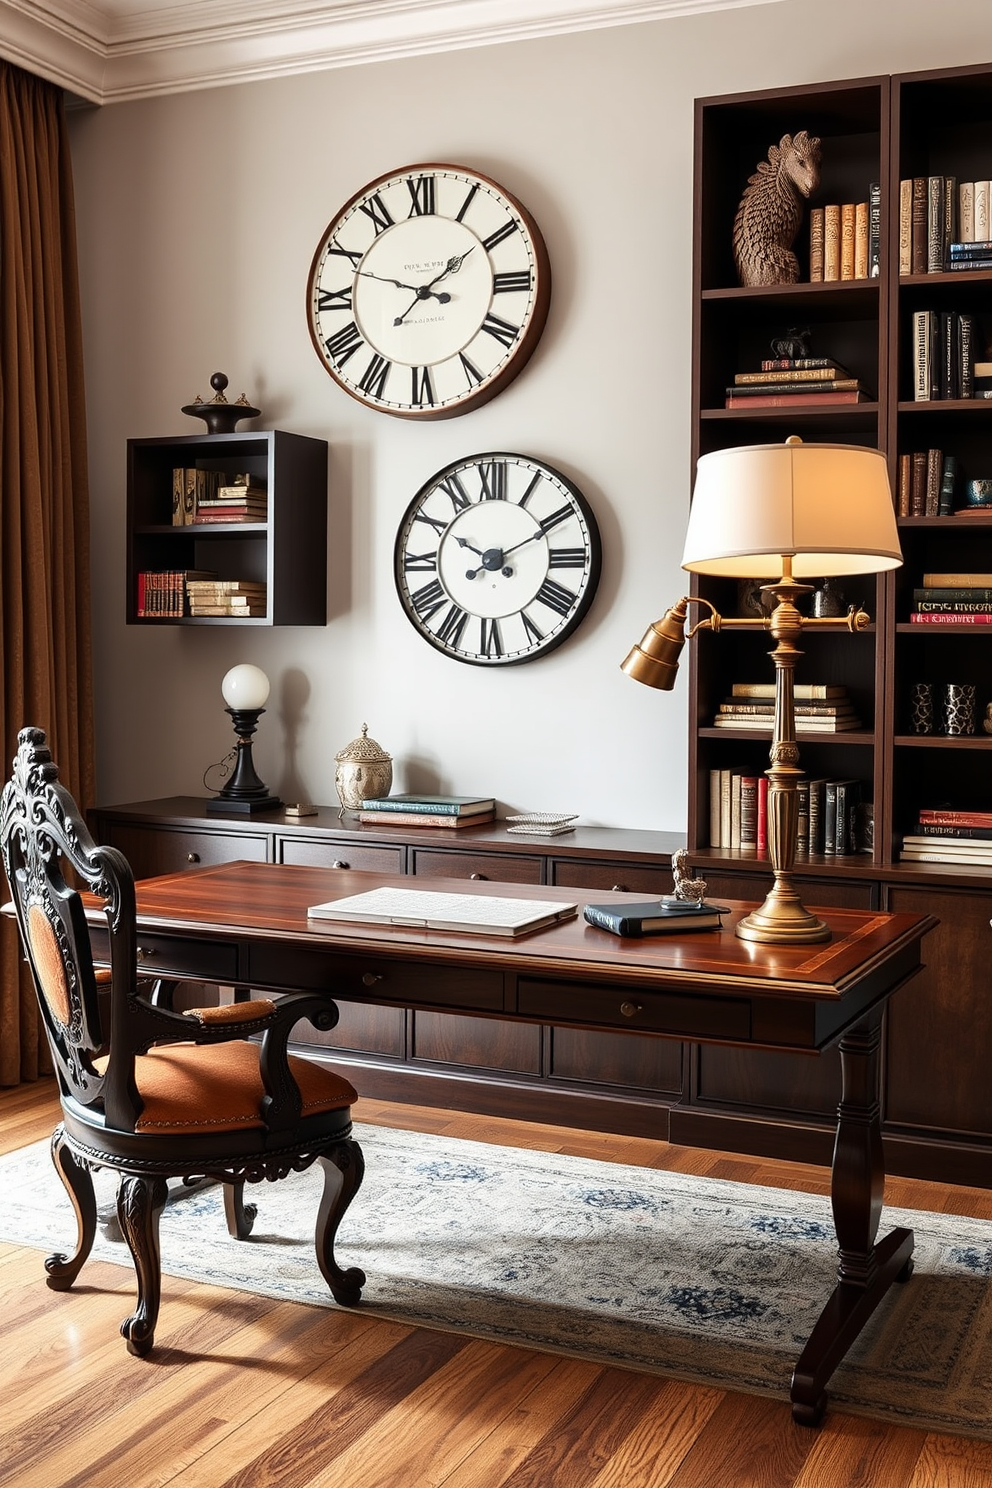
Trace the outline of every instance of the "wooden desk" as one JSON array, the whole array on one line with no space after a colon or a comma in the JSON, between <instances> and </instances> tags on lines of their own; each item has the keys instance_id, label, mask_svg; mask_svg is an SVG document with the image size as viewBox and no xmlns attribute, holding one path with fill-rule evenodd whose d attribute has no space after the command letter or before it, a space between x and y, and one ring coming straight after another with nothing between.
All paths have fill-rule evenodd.
<instances>
[{"instance_id":1,"label":"wooden desk","mask_svg":"<svg viewBox=\"0 0 992 1488\"><path fill-rule=\"evenodd\" d=\"M146 969L165 978L193 978L267 991L318 990L331 999L441 1010L590 1029L645 1032L664 1037L814 1054L838 1042L843 1076L832 1168L831 1198L839 1249L838 1282L796 1366L791 1391L794 1418L814 1426L824 1415L827 1381L893 1281L912 1274L913 1232L897 1228L877 1242L884 1179L878 1101L880 1025L886 1000L921 968L920 940L937 923L934 917L838 910L825 913L834 937L827 945L767 948L737 940L732 924L752 906L734 905L722 931L624 941L589 926L580 918L513 941L462 933L307 921L307 906L382 885L410 887L402 877L242 861L145 880L137 885L139 948ZM583 901L575 890L545 886L535 891L516 884L472 883L471 893ZM436 880L433 890L465 893L464 882ZM596 900L628 901L639 896L596 892ZM99 921L94 914L94 945L99 956Z\"/></svg>"}]
</instances>

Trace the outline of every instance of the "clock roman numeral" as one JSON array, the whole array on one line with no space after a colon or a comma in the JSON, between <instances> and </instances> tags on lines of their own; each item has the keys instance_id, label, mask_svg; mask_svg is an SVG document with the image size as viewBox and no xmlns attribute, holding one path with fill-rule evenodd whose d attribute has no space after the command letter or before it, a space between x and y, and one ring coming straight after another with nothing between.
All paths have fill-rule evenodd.
<instances>
[{"instance_id":1,"label":"clock roman numeral","mask_svg":"<svg viewBox=\"0 0 992 1488\"><path fill-rule=\"evenodd\" d=\"M500 293L515 292L522 291L529 292L532 286L532 274L531 269L521 271L496 273L493 280L493 293Z\"/></svg>"},{"instance_id":2,"label":"clock roman numeral","mask_svg":"<svg viewBox=\"0 0 992 1488\"><path fill-rule=\"evenodd\" d=\"M447 596L439 580L435 579L420 589L411 594L411 601L416 612L422 620L427 621L443 608L447 600Z\"/></svg>"},{"instance_id":3,"label":"clock roman numeral","mask_svg":"<svg viewBox=\"0 0 992 1488\"><path fill-rule=\"evenodd\" d=\"M522 507L526 507L527 503L534 492L543 482L543 478L540 472L534 475L518 503Z\"/></svg>"},{"instance_id":4,"label":"clock roman numeral","mask_svg":"<svg viewBox=\"0 0 992 1488\"><path fill-rule=\"evenodd\" d=\"M499 625L498 618L489 619L480 616L480 649L479 654L483 656L500 656L505 655Z\"/></svg>"},{"instance_id":5,"label":"clock roman numeral","mask_svg":"<svg viewBox=\"0 0 992 1488\"><path fill-rule=\"evenodd\" d=\"M373 193L367 200L359 204L361 211L371 219L377 236L388 228L394 225L393 220L388 210L378 193Z\"/></svg>"},{"instance_id":6,"label":"clock roman numeral","mask_svg":"<svg viewBox=\"0 0 992 1488\"><path fill-rule=\"evenodd\" d=\"M326 339L325 344L327 350L332 359L338 367L344 366L357 350L365 344L355 322L351 321L333 336Z\"/></svg>"},{"instance_id":7,"label":"clock roman numeral","mask_svg":"<svg viewBox=\"0 0 992 1488\"><path fill-rule=\"evenodd\" d=\"M403 566L405 572L437 572L437 550L428 553L418 554L407 552L404 556Z\"/></svg>"},{"instance_id":8,"label":"clock roman numeral","mask_svg":"<svg viewBox=\"0 0 992 1488\"><path fill-rule=\"evenodd\" d=\"M585 568L587 556L585 547L566 548L550 549L549 568Z\"/></svg>"},{"instance_id":9,"label":"clock roman numeral","mask_svg":"<svg viewBox=\"0 0 992 1488\"><path fill-rule=\"evenodd\" d=\"M353 310L352 302L353 286L349 285L342 289L334 291L319 288L316 309L319 314L329 311Z\"/></svg>"},{"instance_id":10,"label":"clock roman numeral","mask_svg":"<svg viewBox=\"0 0 992 1488\"><path fill-rule=\"evenodd\" d=\"M522 610L520 615L525 631L533 644L539 644L544 641L545 636L526 610Z\"/></svg>"},{"instance_id":11,"label":"clock roman numeral","mask_svg":"<svg viewBox=\"0 0 992 1488\"><path fill-rule=\"evenodd\" d=\"M415 521L423 522L429 525L440 535L444 532L448 524L447 522L431 516L423 512L417 512L414 517Z\"/></svg>"},{"instance_id":12,"label":"clock roman numeral","mask_svg":"<svg viewBox=\"0 0 992 1488\"><path fill-rule=\"evenodd\" d=\"M566 505L540 520L539 524L542 530L545 534L549 533L552 529L573 514L573 507L570 505Z\"/></svg>"},{"instance_id":13,"label":"clock roman numeral","mask_svg":"<svg viewBox=\"0 0 992 1488\"><path fill-rule=\"evenodd\" d=\"M493 337L505 347L510 348L519 335L520 331L520 326L515 326L490 312L486 316L482 324L481 329Z\"/></svg>"},{"instance_id":14,"label":"clock roman numeral","mask_svg":"<svg viewBox=\"0 0 992 1488\"><path fill-rule=\"evenodd\" d=\"M458 646L468 618L467 612L452 603L447 613L436 630L436 634L439 639L454 647Z\"/></svg>"},{"instance_id":15,"label":"clock roman numeral","mask_svg":"<svg viewBox=\"0 0 992 1488\"><path fill-rule=\"evenodd\" d=\"M563 616L567 616L571 611L577 600L577 595L555 581L546 578L535 596L535 600L539 601Z\"/></svg>"},{"instance_id":16,"label":"clock roman numeral","mask_svg":"<svg viewBox=\"0 0 992 1488\"><path fill-rule=\"evenodd\" d=\"M371 396L381 399L384 395L384 390L387 379L393 364L376 352L371 359L359 384L362 391Z\"/></svg>"},{"instance_id":17,"label":"clock roman numeral","mask_svg":"<svg viewBox=\"0 0 992 1488\"><path fill-rule=\"evenodd\" d=\"M421 176L416 178L407 178L406 182L411 198L410 217L417 215L434 215L436 211L435 198L436 178L432 176Z\"/></svg>"},{"instance_id":18,"label":"clock roman numeral","mask_svg":"<svg viewBox=\"0 0 992 1488\"><path fill-rule=\"evenodd\" d=\"M444 492L449 497L456 512L462 511L472 504L458 473L454 472L438 482L438 489Z\"/></svg>"},{"instance_id":19,"label":"clock roman numeral","mask_svg":"<svg viewBox=\"0 0 992 1488\"><path fill-rule=\"evenodd\" d=\"M479 189L477 185L473 185L468 192L456 216L456 220L461 222L474 199Z\"/></svg>"},{"instance_id":20,"label":"clock roman numeral","mask_svg":"<svg viewBox=\"0 0 992 1488\"><path fill-rule=\"evenodd\" d=\"M483 500L506 500L506 481L507 475L506 466L497 460L479 464L478 469L481 484Z\"/></svg>"},{"instance_id":21,"label":"clock roman numeral","mask_svg":"<svg viewBox=\"0 0 992 1488\"><path fill-rule=\"evenodd\" d=\"M338 243L331 243L328 248L328 255L338 256L347 258L350 262L353 268L357 268L363 257L363 253L350 250Z\"/></svg>"},{"instance_id":22,"label":"clock roman numeral","mask_svg":"<svg viewBox=\"0 0 992 1488\"><path fill-rule=\"evenodd\" d=\"M459 352L459 358L467 379L469 386L481 384L483 380L483 375L475 365L467 358L463 352Z\"/></svg>"},{"instance_id":23,"label":"clock roman numeral","mask_svg":"<svg viewBox=\"0 0 992 1488\"><path fill-rule=\"evenodd\" d=\"M413 366L411 370L412 376L412 394L411 399L413 406L435 405L435 397L430 368L426 366L422 367Z\"/></svg>"},{"instance_id":24,"label":"clock roman numeral","mask_svg":"<svg viewBox=\"0 0 992 1488\"><path fill-rule=\"evenodd\" d=\"M516 220L510 219L501 228L496 230L483 240L483 246L487 252L491 252L494 247L509 237L519 229Z\"/></svg>"}]
</instances>

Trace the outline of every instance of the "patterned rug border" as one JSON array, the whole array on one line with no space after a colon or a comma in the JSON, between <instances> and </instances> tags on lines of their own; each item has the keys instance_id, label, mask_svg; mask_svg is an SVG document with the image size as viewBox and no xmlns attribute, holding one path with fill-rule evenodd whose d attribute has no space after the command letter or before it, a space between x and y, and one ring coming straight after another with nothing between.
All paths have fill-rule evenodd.
<instances>
[{"instance_id":1,"label":"patterned rug border","mask_svg":"<svg viewBox=\"0 0 992 1488\"><path fill-rule=\"evenodd\" d=\"M822 1196L362 1124L355 1130L366 1154L366 1181L341 1227L337 1248L342 1265L360 1264L369 1277L361 1309L380 1317L787 1401L791 1369L834 1282L837 1252L828 1200ZM992 1440L992 1221L886 1207L879 1232L904 1224L916 1231L915 1275L906 1286L894 1286L829 1385L832 1408L921 1429ZM335 1307L313 1260L312 1235L320 1178L312 1171L249 1191L260 1212L250 1241L233 1242L226 1232L219 1189L209 1187L169 1204L161 1219L163 1273L322 1307ZM49 1250L69 1248L75 1231L71 1207L51 1164L46 1141L1 1158L0 1240ZM131 1268L119 1245L98 1234L93 1257ZM103 1203L113 1198L113 1174L97 1174Z\"/></svg>"}]
</instances>

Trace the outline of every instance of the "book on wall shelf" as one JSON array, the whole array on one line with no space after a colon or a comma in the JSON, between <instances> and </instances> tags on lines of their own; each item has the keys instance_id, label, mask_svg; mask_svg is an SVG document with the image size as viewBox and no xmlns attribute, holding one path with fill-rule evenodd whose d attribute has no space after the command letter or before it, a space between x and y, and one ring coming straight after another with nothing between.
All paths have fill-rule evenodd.
<instances>
[{"instance_id":1,"label":"book on wall shelf","mask_svg":"<svg viewBox=\"0 0 992 1488\"><path fill-rule=\"evenodd\" d=\"M826 282L860 280L880 277L880 221L881 191L880 182L869 185L867 199L858 202L830 203L813 207L809 211L809 248L810 282Z\"/></svg>"},{"instance_id":2,"label":"book on wall shelf","mask_svg":"<svg viewBox=\"0 0 992 1488\"><path fill-rule=\"evenodd\" d=\"M857 779L802 778L797 784L798 808L797 851L838 856L871 851L870 830L874 817L862 782ZM767 857L767 777L740 767L724 769L715 767L710 770L710 846ZM754 791L754 823L751 827L749 792Z\"/></svg>"},{"instance_id":3,"label":"book on wall shelf","mask_svg":"<svg viewBox=\"0 0 992 1488\"><path fill-rule=\"evenodd\" d=\"M945 863L968 867L992 865L992 812L945 808L921 808L918 813L914 829L901 838L900 856L904 861Z\"/></svg>"},{"instance_id":4,"label":"book on wall shelf","mask_svg":"<svg viewBox=\"0 0 992 1488\"><path fill-rule=\"evenodd\" d=\"M810 692L800 691L804 684L796 684L794 708L796 733L835 733L862 729L862 724L844 686L832 687L830 697L819 697L816 691L818 684L806 684ZM770 732L774 721L774 684L769 684L769 693L738 692L738 687L750 688L760 684L735 684L730 697L720 704L713 720L714 728L747 729Z\"/></svg>"},{"instance_id":5,"label":"book on wall shelf","mask_svg":"<svg viewBox=\"0 0 992 1488\"><path fill-rule=\"evenodd\" d=\"M191 570L171 569L167 570L144 570L137 573L136 614L138 618L182 618L187 612L187 585L192 581L216 579L216 575L206 570Z\"/></svg>"}]
</instances>

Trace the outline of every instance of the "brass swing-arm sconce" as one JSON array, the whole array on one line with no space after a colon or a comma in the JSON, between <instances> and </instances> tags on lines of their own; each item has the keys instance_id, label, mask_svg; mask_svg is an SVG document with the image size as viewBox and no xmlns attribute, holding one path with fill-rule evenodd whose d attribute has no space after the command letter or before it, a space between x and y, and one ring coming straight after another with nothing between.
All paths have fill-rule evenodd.
<instances>
[{"instance_id":1,"label":"brass swing-arm sconce","mask_svg":"<svg viewBox=\"0 0 992 1488\"><path fill-rule=\"evenodd\" d=\"M898 567L902 560L884 454L863 447L803 444L795 435L782 444L750 446L719 451L700 457L682 565L688 571L717 576L765 578L762 591L776 601L769 615L758 618L723 617L709 600L685 595L652 625L621 666L634 679L665 692L673 689L684 642L704 630L764 630L774 638L775 702L768 779L768 846L774 882L762 905L737 923L736 933L746 940L774 944L812 943L830 939L830 927L803 906L792 878L797 844L799 760L795 723L794 674L801 652L797 643L805 629L863 631L872 623L864 609L851 607L845 618L805 617L797 610L796 599L813 590L803 577L873 572ZM710 611L685 633L690 604L703 605Z\"/></svg>"}]
</instances>

